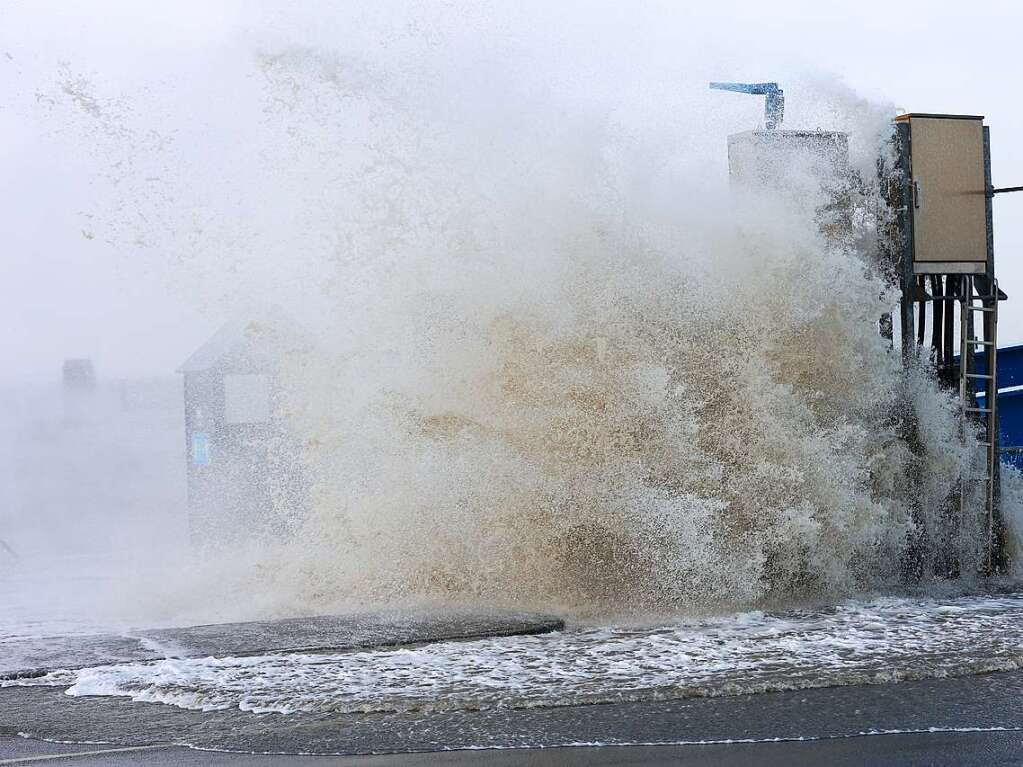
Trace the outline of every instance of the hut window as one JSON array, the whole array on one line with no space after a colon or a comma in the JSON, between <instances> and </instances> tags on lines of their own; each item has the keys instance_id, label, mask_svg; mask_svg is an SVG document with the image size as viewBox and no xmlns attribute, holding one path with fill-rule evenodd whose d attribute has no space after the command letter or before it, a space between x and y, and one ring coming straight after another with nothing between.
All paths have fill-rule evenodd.
<instances>
[{"instance_id":1,"label":"hut window","mask_svg":"<svg viewBox=\"0 0 1023 767\"><path fill-rule=\"evenodd\" d=\"M269 380L266 375L252 374L224 375L225 399L225 422L229 424L258 423L269 421L270 416L270 393Z\"/></svg>"}]
</instances>

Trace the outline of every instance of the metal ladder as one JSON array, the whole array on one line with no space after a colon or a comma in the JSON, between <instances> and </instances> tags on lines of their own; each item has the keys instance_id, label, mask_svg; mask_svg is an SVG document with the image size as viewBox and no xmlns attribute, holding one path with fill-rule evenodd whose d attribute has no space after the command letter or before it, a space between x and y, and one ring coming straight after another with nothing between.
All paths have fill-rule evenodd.
<instances>
[{"instance_id":1,"label":"metal ladder","mask_svg":"<svg viewBox=\"0 0 1023 767\"><path fill-rule=\"evenodd\" d=\"M967 423L972 417L983 425L983 441L979 443L986 450L986 471L984 477L974 477L974 481L983 482L985 490L984 511L987 539L985 568L990 572L992 568L996 482L999 456L997 450L997 346L998 280L990 280L990 295L975 295L974 275L964 275L960 299L960 398L963 415L963 439L968 434ZM990 315L989 322L980 324L990 330L990 338L977 339L974 333L974 314ZM991 349L991 354L986 355L990 363L984 374L976 372L975 353L976 347ZM983 406L977 402L974 383L977 379L987 382ZM960 509L966 509L967 482L961 485ZM979 300L981 305L974 305Z\"/></svg>"}]
</instances>

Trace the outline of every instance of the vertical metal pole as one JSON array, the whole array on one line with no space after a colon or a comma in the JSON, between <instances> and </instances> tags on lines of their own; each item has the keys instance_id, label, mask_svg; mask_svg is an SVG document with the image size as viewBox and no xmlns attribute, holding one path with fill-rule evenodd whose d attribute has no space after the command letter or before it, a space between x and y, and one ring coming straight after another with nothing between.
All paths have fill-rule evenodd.
<instances>
[{"instance_id":1,"label":"vertical metal pole","mask_svg":"<svg viewBox=\"0 0 1023 767\"><path fill-rule=\"evenodd\" d=\"M960 399L963 405L965 418L965 409L968 405L967 398L967 389L968 381L967 376L969 369L968 360L969 350L968 335L969 293L972 289L970 284L973 279L969 276L965 276L962 281L962 294L960 298L960 354L959 358L960 364Z\"/></svg>"},{"instance_id":2,"label":"vertical metal pole","mask_svg":"<svg viewBox=\"0 0 1023 767\"><path fill-rule=\"evenodd\" d=\"M969 342L969 326L968 319L970 312L972 289L972 275L963 275L960 280L960 334L959 379L961 412L960 431L960 437L965 444L968 432L968 410L970 403L968 391L969 381L968 377L970 368L969 361L973 346ZM968 493L971 477L969 473L960 479L960 492L959 507L960 521L968 506ZM972 473L972 467L968 466L967 471Z\"/></svg>"},{"instance_id":3,"label":"vertical metal pole","mask_svg":"<svg viewBox=\"0 0 1023 767\"><path fill-rule=\"evenodd\" d=\"M905 364L911 364L914 354L915 337L914 332L914 292L913 255L914 251L912 177L910 154L911 135L909 122L901 122L896 125L897 146L896 167L899 177L899 201L898 212L900 240L898 244L899 253L898 264L902 298L900 309L902 356Z\"/></svg>"},{"instance_id":4,"label":"vertical metal pole","mask_svg":"<svg viewBox=\"0 0 1023 767\"><path fill-rule=\"evenodd\" d=\"M976 285L976 281L974 275L969 275L964 280L963 286L967 310L966 312L966 323L968 338L972 341L976 335L975 320L973 308L974 296ZM974 390L971 385L967 390L967 395L969 398L971 407L975 405L976 399ZM975 360L972 358L976 351L974 346L970 344L969 351L971 357L970 366L974 366Z\"/></svg>"},{"instance_id":5,"label":"vertical metal pole","mask_svg":"<svg viewBox=\"0 0 1023 767\"><path fill-rule=\"evenodd\" d=\"M1000 507L1000 426L997 405L997 322L999 289L995 274L993 239L993 211L990 131L988 126L983 126L983 144L985 187L986 191L985 202L987 259L986 274L991 296L991 312L985 313L990 316L991 337L987 339L993 343L985 347L990 375L987 398L991 409L989 438L992 461L990 468L989 545L988 573L993 574L1003 571L1007 566L1003 524Z\"/></svg>"},{"instance_id":6,"label":"vertical metal pole","mask_svg":"<svg viewBox=\"0 0 1023 767\"><path fill-rule=\"evenodd\" d=\"M942 380L946 386L952 384L953 369L954 365L953 357L955 328L954 323L955 302L950 298L944 302L943 319L943 352L944 366L942 370ZM943 280L945 285L941 295L952 296L958 289L958 279L953 275L946 275Z\"/></svg>"},{"instance_id":7,"label":"vertical metal pole","mask_svg":"<svg viewBox=\"0 0 1023 767\"><path fill-rule=\"evenodd\" d=\"M944 350L943 338L945 301L940 299L932 302L932 325L931 344L935 365L940 376L944 366L943 348ZM933 295L939 296L943 295L942 277L938 275L930 275L930 287Z\"/></svg>"},{"instance_id":8,"label":"vertical metal pole","mask_svg":"<svg viewBox=\"0 0 1023 767\"><path fill-rule=\"evenodd\" d=\"M907 370L917 364L916 335L914 331L916 282L914 271L914 234L911 153L911 131L908 121L896 122L896 172L898 181L897 218L898 237L895 246L895 266L901 290L900 318L901 353L904 366ZM928 531L918 497L911 507L914 530L903 563L904 576L914 579L922 578L924 568L924 552L928 550ZM907 392L900 403L902 419L902 436L914 454L920 453L918 416ZM922 479L915 468L908 479L913 486L919 487Z\"/></svg>"},{"instance_id":9,"label":"vertical metal pole","mask_svg":"<svg viewBox=\"0 0 1023 767\"><path fill-rule=\"evenodd\" d=\"M987 539L987 555L986 570L989 575L994 574L1002 568L1002 547L1000 519L996 519L998 512L997 503L999 499L996 486L1000 479L999 465L998 436L999 424L998 415L997 374L997 331L998 287L997 280L989 280L993 298L990 302L984 301L985 305L993 308L985 314L990 331L985 340L991 342L986 347L988 364L987 373L990 377L987 381L986 405L989 408L987 438L988 459L987 463L988 475L986 505Z\"/></svg>"},{"instance_id":10,"label":"vertical metal pole","mask_svg":"<svg viewBox=\"0 0 1023 767\"><path fill-rule=\"evenodd\" d=\"M917 346L924 346L926 341L926 319L928 302L922 300L913 302L918 309L917 320ZM926 291L926 280L925 276L921 275L916 277L917 295L924 295Z\"/></svg>"}]
</instances>

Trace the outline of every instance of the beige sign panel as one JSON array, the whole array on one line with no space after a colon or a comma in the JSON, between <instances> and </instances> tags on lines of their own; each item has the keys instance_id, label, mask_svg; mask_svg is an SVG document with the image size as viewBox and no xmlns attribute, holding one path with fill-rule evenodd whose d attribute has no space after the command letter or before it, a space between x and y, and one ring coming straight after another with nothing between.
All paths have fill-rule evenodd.
<instances>
[{"instance_id":1,"label":"beige sign panel","mask_svg":"<svg viewBox=\"0 0 1023 767\"><path fill-rule=\"evenodd\" d=\"M910 152L914 193L913 206L914 272L983 272L987 259L987 230L983 127L982 117L969 117L907 115L901 118L910 121Z\"/></svg>"}]
</instances>

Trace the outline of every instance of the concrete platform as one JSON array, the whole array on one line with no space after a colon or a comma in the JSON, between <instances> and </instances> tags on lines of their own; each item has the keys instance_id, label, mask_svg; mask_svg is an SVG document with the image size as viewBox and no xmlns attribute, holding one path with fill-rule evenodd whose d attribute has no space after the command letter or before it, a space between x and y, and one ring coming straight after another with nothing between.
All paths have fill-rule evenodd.
<instances>
[{"instance_id":1,"label":"concrete platform","mask_svg":"<svg viewBox=\"0 0 1023 767\"><path fill-rule=\"evenodd\" d=\"M330 652L465 639L546 633L564 628L563 621L552 616L499 611L394 611L196 626L183 628L143 630L122 635L57 636L4 642L0 654L0 680L38 676L54 669L77 669L114 663L156 660L167 657L223 657L298 652Z\"/></svg>"}]
</instances>

